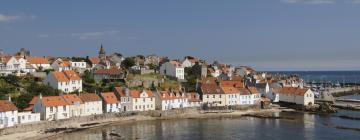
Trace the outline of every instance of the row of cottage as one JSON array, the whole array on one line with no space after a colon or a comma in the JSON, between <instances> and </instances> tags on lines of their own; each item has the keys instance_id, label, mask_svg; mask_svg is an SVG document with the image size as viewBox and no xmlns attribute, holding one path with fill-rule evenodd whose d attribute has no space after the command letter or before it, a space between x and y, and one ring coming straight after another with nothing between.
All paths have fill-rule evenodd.
<instances>
[{"instance_id":1,"label":"row of cottage","mask_svg":"<svg viewBox=\"0 0 360 140\"><path fill-rule=\"evenodd\" d=\"M200 95L196 93L185 93L178 91L164 91L158 92L147 90L130 90L126 88L116 87L114 92L106 92L98 94L92 93L70 94L65 94L57 96L44 96L40 95L32 98L28 107L22 110L24 112L19 112L15 105L9 100L0 100L0 128L9 127L19 124L31 122L36 122L41 120L45 120L49 121L53 120L66 119L72 117L84 116L115 112L139 111L158 110L168 110L177 108L200 107L201 105Z\"/></svg>"}]
</instances>

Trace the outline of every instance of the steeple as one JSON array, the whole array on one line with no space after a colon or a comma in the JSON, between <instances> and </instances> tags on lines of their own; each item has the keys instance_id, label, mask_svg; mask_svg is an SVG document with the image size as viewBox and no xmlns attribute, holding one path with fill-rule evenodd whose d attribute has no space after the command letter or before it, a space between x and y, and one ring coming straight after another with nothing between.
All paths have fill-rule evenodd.
<instances>
[{"instance_id":1,"label":"steeple","mask_svg":"<svg viewBox=\"0 0 360 140\"><path fill-rule=\"evenodd\" d=\"M99 57L101 60L105 60L106 58L105 50L104 49L102 43L101 46L99 53Z\"/></svg>"}]
</instances>

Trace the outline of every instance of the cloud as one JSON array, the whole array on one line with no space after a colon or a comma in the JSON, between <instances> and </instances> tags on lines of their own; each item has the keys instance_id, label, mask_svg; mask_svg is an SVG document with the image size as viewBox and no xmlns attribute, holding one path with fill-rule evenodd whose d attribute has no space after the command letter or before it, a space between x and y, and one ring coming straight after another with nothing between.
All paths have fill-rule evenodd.
<instances>
[{"instance_id":1,"label":"cloud","mask_svg":"<svg viewBox=\"0 0 360 140\"><path fill-rule=\"evenodd\" d=\"M70 36L76 38L83 40L96 39L108 37L114 36L118 34L120 32L116 30L112 30L110 31L105 31L91 32L75 33L71 33Z\"/></svg>"},{"instance_id":2,"label":"cloud","mask_svg":"<svg viewBox=\"0 0 360 140\"><path fill-rule=\"evenodd\" d=\"M294 4L297 3L312 4L331 4L335 3L336 0L282 0L282 2Z\"/></svg>"},{"instance_id":3,"label":"cloud","mask_svg":"<svg viewBox=\"0 0 360 140\"><path fill-rule=\"evenodd\" d=\"M11 22L21 20L31 20L36 18L36 16L34 15L27 16L23 15L14 15L10 16L2 14L0 14L0 23L3 22Z\"/></svg>"}]
</instances>

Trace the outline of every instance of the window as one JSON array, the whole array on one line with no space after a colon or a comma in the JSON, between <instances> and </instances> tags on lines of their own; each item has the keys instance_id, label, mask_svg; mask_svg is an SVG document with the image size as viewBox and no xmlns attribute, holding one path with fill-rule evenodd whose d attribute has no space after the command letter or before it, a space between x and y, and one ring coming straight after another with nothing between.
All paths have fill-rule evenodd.
<instances>
[{"instance_id":1,"label":"window","mask_svg":"<svg viewBox=\"0 0 360 140\"><path fill-rule=\"evenodd\" d=\"M153 98L149 98L151 99L152 102L153 100Z\"/></svg>"},{"instance_id":2,"label":"window","mask_svg":"<svg viewBox=\"0 0 360 140\"><path fill-rule=\"evenodd\" d=\"M20 117L22 118L23 121L25 118L25 116Z\"/></svg>"},{"instance_id":3,"label":"window","mask_svg":"<svg viewBox=\"0 0 360 140\"><path fill-rule=\"evenodd\" d=\"M145 98L143 98L143 102L145 102Z\"/></svg>"},{"instance_id":4,"label":"window","mask_svg":"<svg viewBox=\"0 0 360 140\"><path fill-rule=\"evenodd\" d=\"M10 119L13 121L11 122L14 122L14 118Z\"/></svg>"},{"instance_id":5,"label":"window","mask_svg":"<svg viewBox=\"0 0 360 140\"><path fill-rule=\"evenodd\" d=\"M63 111L66 111L66 106L63 106Z\"/></svg>"},{"instance_id":6,"label":"window","mask_svg":"<svg viewBox=\"0 0 360 140\"><path fill-rule=\"evenodd\" d=\"M209 95L207 95L207 98L209 98Z\"/></svg>"},{"instance_id":7,"label":"window","mask_svg":"<svg viewBox=\"0 0 360 140\"><path fill-rule=\"evenodd\" d=\"M50 113L54 112L53 111L53 107L50 107Z\"/></svg>"},{"instance_id":8,"label":"window","mask_svg":"<svg viewBox=\"0 0 360 140\"><path fill-rule=\"evenodd\" d=\"M137 99L135 99L135 102L137 102Z\"/></svg>"},{"instance_id":9,"label":"window","mask_svg":"<svg viewBox=\"0 0 360 140\"><path fill-rule=\"evenodd\" d=\"M213 98L215 98L215 95L213 95Z\"/></svg>"},{"instance_id":10,"label":"window","mask_svg":"<svg viewBox=\"0 0 360 140\"><path fill-rule=\"evenodd\" d=\"M222 98L220 94L219 97L220 98Z\"/></svg>"},{"instance_id":11,"label":"window","mask_svg":"<svg viewBox=\"0 0 360 140\"><path fill-rule=\"evenodd\" d=\"M135 109L137 109L137 105L135 105Z\"/></svg>"},{"instance_id":12,"label":"window","mask_svg":"<svg viewBox=\"0 0 360 140\"><path fill-rule=\"evenodd\" d=\"M147 105L147 108L149 108L149 105Z\"/></svg>"}]
</instances>

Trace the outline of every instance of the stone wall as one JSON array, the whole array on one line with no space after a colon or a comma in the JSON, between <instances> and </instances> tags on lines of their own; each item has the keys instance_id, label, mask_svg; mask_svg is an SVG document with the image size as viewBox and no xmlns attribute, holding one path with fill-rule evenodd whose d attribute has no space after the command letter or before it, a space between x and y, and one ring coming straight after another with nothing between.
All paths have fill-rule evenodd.
<instances>
[{"instance_id":1,"label":"stone wall","mask_svg":"<svg viewBox=\"0 0 360 140\"><path fill-rule=\"evenodd\" d=\"M164 111L154 111L136 112L114 113L108 113L104 114L87 116L79 117L75 117L68 119L53 121L43 121L35 123L24 124L16 125L17 126L1 129L0 130L0 136L5 135L26 132L39 130L43 131L47 129L62 128L81 128L81 125L95 123L107 123L119 121L124 120L130 120L134 118L129 119L129 117L141 117L139 116L154 117L154 120L155 119L159 117L163 118L164 117L175 117L179 115L179 114L183 114L191 112L195 110L196 109L187 108L189 109L183 109Z\"/></svg>"}]
</instances>

